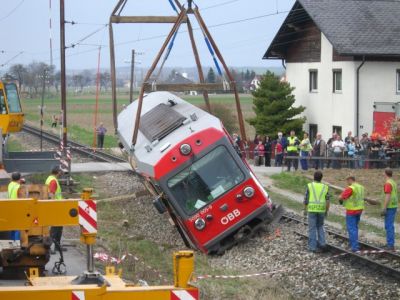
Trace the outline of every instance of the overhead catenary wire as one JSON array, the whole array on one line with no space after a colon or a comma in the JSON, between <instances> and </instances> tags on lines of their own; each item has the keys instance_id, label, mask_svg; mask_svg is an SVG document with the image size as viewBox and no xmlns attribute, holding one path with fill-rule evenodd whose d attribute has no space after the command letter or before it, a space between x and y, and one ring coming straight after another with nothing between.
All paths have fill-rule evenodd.
<instances>
[{"instance_id":1,"label":"overhead catenary wire","mask_svg":"<svg viewBox=\"0 0 400 300\"><path fill-rule=\"evenodd\" d=\"M89 46L93 46L93 48L75 53L68 54L67 57L78 56L82 54L93 52L97 51L99 46L104 47L108 45L99 44L83 43L82 42L99 32L103 29L105 29L107 24L100 24L104 26L89 34L75 43L70 44L72 45ZM274 16L291 12L289 11L277 11L279 12L270 13L252 17L229 21L208 26L210 28L215 28L240 23L247 22L260 19ZM120 46L139 42L153 40L167 37L166 34L157 35L146 37L138 38L138 39L121 42L114 45ZM42 51L44 52L36 53L37 55L42 54L48 53L48 51ZM188 30L182 30L178 33L186 33ZM197 27L192 29L196 31L201 28ZM59 57L54 59L59 61ZM297 10L303 10L302 8ZM79 25L80 23L75 22Z\"/></svg>"},{"instance_id":2,"label":"overhead catenary wire","mask_svg":"<svg viewBox=\"0 0 400 300\"><path fill-rule=\"evenodd\" d=\"M8 60L2 64L1 63L0 67L3 67L7 65L19 56L25 52L22 51L20 52Z\"/></svg>"},{"instance_id":3,"label":"overhead catenary wire","mask_svg":"<svg viewBox=\"0 0 400 300\"><path fill-rule=\"evenodd\" d=\"M227 5L233 3L240 1L241 0L229 0L231 1L227 1L217 4L216 4L206 7L199 9L202 11L215 8Z\"/></svg>"},{"instance_id":4,"label":"overhead catenary wire","mask_svg":"<svg viewBox=\"0 0 400 300\"><path fill-rule=\"evenodd\" d=\"M109 24L102 24L102 26L101 27L86 35L77 41L77 42L70 44L70 46L65 47L67 48L73 48L79 45L83 42L97 33L105 29L108 25Z\"/></svg>"},{"instance_id":5,"label":"overhead catenary wire","mask_svg":"<svg viewBox=\"0 0 400 300\"><path fill-rule=\"evenodd\" d=\"M2 17L0 17L0 22L1 22L9 17L23 4L25 0L21 0L16 6L5 15Z\"/></svg>"}]
</instances>

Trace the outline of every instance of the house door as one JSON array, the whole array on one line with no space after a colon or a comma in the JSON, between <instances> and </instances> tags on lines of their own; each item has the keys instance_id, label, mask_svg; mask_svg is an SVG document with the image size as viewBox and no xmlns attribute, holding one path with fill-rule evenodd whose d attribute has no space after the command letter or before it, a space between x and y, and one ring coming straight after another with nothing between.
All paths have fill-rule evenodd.
<instances>
[{"instance_id":1,"label":"house door","mask_svg":"<svg viewBox=\"0 0 400 300\"><path fill-rule=\"evenodd\" d=\"M313 143L315 139L318 132L318 125L316 124L310 124L309 127L309 136L311 143Z\"/></svg>"},{"instance_id":2,"label":"house door","mask_svg":"<svg viewBox=\"0 0 400 300\"><path fill-rule=\"evenodd\" d=\"M332 130L333 133L337 133L338 135L342 137L342 126L333 126L332 128L333 132Z\"/></svg>"},{"instance_id":3,"label":"house door","mask_svg":"<svg viewBox=\"0 0 400 300\"><path fill-rule=\"evenodd\" d=\"M374 111L373 114L373 131L374 133L378 133L382 136L386 136L388 133L390 127L390 123L394 120L396 116L395 112L382 112Z\"/></svg>"}]
</instances>

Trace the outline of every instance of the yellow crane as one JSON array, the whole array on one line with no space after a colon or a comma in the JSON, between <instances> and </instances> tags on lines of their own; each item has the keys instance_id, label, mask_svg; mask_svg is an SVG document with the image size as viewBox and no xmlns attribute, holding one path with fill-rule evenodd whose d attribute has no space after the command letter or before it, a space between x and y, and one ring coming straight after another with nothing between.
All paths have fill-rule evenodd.
<instances>
[{"instance_id":1,"label":"yellow crane","mask_svg":"<svg viewBox=\"0 0 400 300\"><path fill-rule=\"evenodd\" d=\"M15 200L0 200L0 231L13 230L31 230L38 227L55 226L81 226L81 240L87 247L87 271L78 277L74 276L39 277L39 270L35 268L29 268L28 286L19 286L10 284L9 286L0 285L0 299L5 300L25 299L36 300L90 300L157 299L198 299L199 295L198 289L190 284L194 270L194 255L192 251L180 251L173 254L174 283L170 285L160 286L138 286L127 283L121 278L122 271L116 272L115 267L106 267L106 271L104 276L94 269L93 247L95 243L97 230L89 230L94 228L96 224L90 223L92 227L87 225L87 217L93 213L89 211L95 205L91 197L91 192L87 191L82 194L82 199L54 200L21 199Z\"/></svg>"},{"instance_id":2,"label":"yellow crane","mask_svg":"<svg viewBox=\"0 0 400 300\"><path fill-rule=\"evenodd\" d=\"M0 127L2 131L4 137L10 133L17 132L21 131L23 126L24 120L24 115L22 111L18 90L16 84L12 82L0 81Z\"/></svg>"}]
</instances>

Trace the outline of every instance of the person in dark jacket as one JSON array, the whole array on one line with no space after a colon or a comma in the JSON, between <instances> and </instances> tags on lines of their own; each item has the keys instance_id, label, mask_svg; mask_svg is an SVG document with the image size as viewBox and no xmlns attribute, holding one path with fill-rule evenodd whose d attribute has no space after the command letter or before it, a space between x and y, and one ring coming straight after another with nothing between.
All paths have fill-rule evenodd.
<instances>
[{"instance_id":1,"label":"person in dark jacket","mask_svg":"<svg viewBox=\"0 0 400 300\"><path fill-rule=\"evenodd\" d=\"M265 138L264 145L264 149L265 165L266 167L270 167L271 165L271 161L272 145L272 141L271 141L269 136L266 136Z\"/></svg>"}]
</instances>

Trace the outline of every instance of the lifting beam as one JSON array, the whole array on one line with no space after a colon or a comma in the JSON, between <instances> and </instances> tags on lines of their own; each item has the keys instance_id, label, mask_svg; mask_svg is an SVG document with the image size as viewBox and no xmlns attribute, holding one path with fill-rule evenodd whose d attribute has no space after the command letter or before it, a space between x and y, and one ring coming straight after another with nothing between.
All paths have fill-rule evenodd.
<instances>
[{"instance_id":1,"label":"lifting beam","mask_svg":"<svg viewBox=\"0 0 400 300\"><path fill-rule=\"evenodd\" d=\"M189 0L186 8L181 4L179 0L171 0L170 2L173 8L177 13L177 17L126 16L120 16L128 0L119 0L110 16L109 27L110 56L112 87L113 118L115 131L117 131L118 125L117 114L118 108L117 104L116 85L115 52L114 37L112 24L117 23L171 23L173 20L173 26L146 75L139 93L138 106L135 118L135 126L133 130L132 143L132 150L133 150L137 140L140 123L142 104L145 92L155 90L182 91L195 90L201 91L208 111L212 114L209 99L208 91L214 91L223 89L232 91L234 95L240 132L243 140L247 139L245 130L245 126L239 96L234 79L202 17L197 6L193 7L193 1ZM200 82L198 84L182 85L177 85L157 84L149 81L161 59L162 54L166 52L165 58L161 65L160 70L169 54L170 48L179 29L182 23L187 23L187 29L197 68ZM219 72L222 77L222 72L218 65L217 59L221 62L224 71L228 79L228 82L224 81L226 84L214 85L205 83L202 67L189 16L193 14L203 34L214 61ZM225 89L226 85L231 89Z\"/></svg>"}]
</instances>

